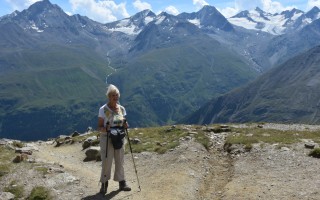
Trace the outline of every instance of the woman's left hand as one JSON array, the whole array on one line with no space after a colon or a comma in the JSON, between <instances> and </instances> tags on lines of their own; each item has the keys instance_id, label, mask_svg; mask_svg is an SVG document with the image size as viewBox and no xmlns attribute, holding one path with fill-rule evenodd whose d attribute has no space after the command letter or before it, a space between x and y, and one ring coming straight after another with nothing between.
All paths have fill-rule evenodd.
<instances>
[{"instance_id":1,"label":"woman's left hand","mask_svg":"<svg viewBox=\"0 0 320 200\"><path fill-rule=\"evenodd\" d=\"M126 130L129 126L127 122L126 120L123 124L123 126Z\"/></svg>"}]
</instances>

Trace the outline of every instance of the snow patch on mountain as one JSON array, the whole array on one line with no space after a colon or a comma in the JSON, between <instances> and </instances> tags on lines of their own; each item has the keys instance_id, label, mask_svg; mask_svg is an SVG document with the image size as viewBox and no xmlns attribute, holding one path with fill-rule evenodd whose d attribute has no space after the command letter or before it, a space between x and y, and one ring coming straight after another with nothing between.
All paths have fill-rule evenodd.
<instances>
[{"instance_id":1,"label":"snow patch on mountain","mask_svg":"<svg viewBox=\"0 0 320 200\"><path fill-rule=\"evenodd\" d=\"M292 18L290 19L295 21L296 20L304 14L302 13L296 13L291 17Z\"/></svg>"},{"instance_id":2,"label":"snow patch on mountain","mask_svg":"<svg viewBox=\"0 0 320 200\"><path fill-rule=\"evenodd\" d=\"M33 30L39 33L44 32L44 30L43 28L45 28L46 28L49 26L44 23L42 28L39 27L38 27L34 21L30 21L30 25L27 26L23 29L28 30Z\"/></svg>"},{"instance_id":3,"label":"snow patch on mountain","mask_svg":"<svg viewBox=\"0 0 320 200\"><path fill-rule=\"evenodd\" d=\"M122 32L128 35L135 35L139 34L140 30L138 31L134 31L136 30L136 26L132 25L127 27L125 26L121 26L114 28L108 29L109 31L116 32Z\"/></svg>"},{"instance_id":4,"label":"snow patch on mountain","mask_svg":"<svg viewBox=\"0 0 320 200\"><path fill-rule=\"evenodd\" d=\"M144 20L144 21L146 25L153 21L155 19L153 17L149 17L147 16Z\"/></svg>"},{"instance_id":5,"label":"snow patch on mountain","mask_svg":"<svg viewBox=\"0 0 320 200\"><path fill-rule=\"evenodd\" d=\"M129 18L128 19L124 19L119 21L119 22L116 26L116 27L108 29L113 32L119 31L117 32L122 32L129 35L135 35L139 33L139 30L137 33L137 27L133 24L131 22Z\"/></svg>"},{"instance_id":6,"label":"snow patch on mountain","mask_svg":"<svg viewBox=\"0 0 320 200\"><path fill-rule=\"evenodd\" d=\"M232 17L228 18L229 22L237 26L243 27L247 29L264 31L270 33L274 35L280 35L285 33L293 29L297 30L312 22L316 19L320 19L320 14L316 8L314 11L319 13L314 14L315 17L311 18L306 15L303 11L295 9L285 11L278 13L273 14L265 12L258 8L254 9L256 10L243 11Z\"/></svg>"},{"instance_id":7,"label":"snow patch on mountain","mask_svg":"<svg viewBox=\"0 0 320 200\"><path fill-rule=\"evenodd\" d=\"M200 19L189 19L188 21L193 24L199 27L200 27L201 21L200 23Z\"/></svg>"},{"instance_id":8,"label":"snow patch on mountain","mask_svg":"<svg viewBox=\"0 0 320 200\"><path fill-rule=\"evenodd\" d=\"M39 27L38 28L35 24L34 22L31 26L31 30L32 29L38 32L42 32L45 30L41 30Z\"/></svg>"},{"instance_id":9,"label":"snow patch on mountain","mask_svg":"<svg viewBox=\"0 0 320 200\"><path fill-rule=\"evenodd\" d=\"M161 16L157 18L155 24L157 24L157 25L162 23L165 19L167 17L163 16Z\"/></svg>"}]
</instances>

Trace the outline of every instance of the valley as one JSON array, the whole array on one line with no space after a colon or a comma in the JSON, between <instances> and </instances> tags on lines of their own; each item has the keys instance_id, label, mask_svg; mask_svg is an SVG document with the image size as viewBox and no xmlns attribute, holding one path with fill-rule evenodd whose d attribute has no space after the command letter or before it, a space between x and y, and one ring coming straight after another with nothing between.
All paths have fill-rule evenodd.
<instances>
[{"instance_id":1,"label":"valley","mask_svg":"<svg viewBox=\"0 0 320 200\"><path fill-rule=\"evenodd\" d=\"M45 0L33 3L28 9L0 17L0 133L1 137L26 140L46 139L76 131L84 131L89 127L96 127L97 109L105 103L105 87L111 83L119 87L121 94L120 103L128 110L128 119L132 127L143 127L184 123L199 123L264 121L282 123L300 123L317 124L319 117L316 113L318 109L318 82L312 81L317 79L318 69L308 59L317 62L317 55L311 56L319 44L319 10L316 6L307 12L294 9L273 15L257 8L226 19L214 6L204 6L197 12L174 15L164 12L156 14L150 10L144 10L124 19L104 24L80 15L69 16L57 5ZM274 85L278 90L274 94L271 87L257 87L258 83L270 83L275 80L271 72L282 75L284 79L288 79L289 74L297 74L297 80L302 82L281 82L287 85ZM274 72L284 65L292 70L286 74ZM275 28L273 32L266 28L276 18L283 19L272 24ZM243 87L252 93L248 95L236 93ZM310 68L311 73L304 73L300 67ZM310 97L306 103L303 99L304 95ZM199 117L198 112L209 115ZM294 94L297 98L292 98L289 94ZM294 87L302 89L292 91ZM254 17L255 22L249 20ZM284 93L279 90L289 91Z\"/></svg>"}]
</instances>

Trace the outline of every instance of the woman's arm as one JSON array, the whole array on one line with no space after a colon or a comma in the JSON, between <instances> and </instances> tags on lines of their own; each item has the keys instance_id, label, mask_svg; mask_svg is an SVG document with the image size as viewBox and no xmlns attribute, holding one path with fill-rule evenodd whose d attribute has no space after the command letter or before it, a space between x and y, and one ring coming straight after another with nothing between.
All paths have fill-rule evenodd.
<instances>
[{"instance_id":1,"label":"woman's arm","mask_svg":"<svg viewBox=\"0 0 320 200\"><path fill-rule=\"evenodd\" d=\"M98 117L98 131L102 132L106 132L106 130L104 126L104 119L100 117Z\"/></svg>"}]
</instances>

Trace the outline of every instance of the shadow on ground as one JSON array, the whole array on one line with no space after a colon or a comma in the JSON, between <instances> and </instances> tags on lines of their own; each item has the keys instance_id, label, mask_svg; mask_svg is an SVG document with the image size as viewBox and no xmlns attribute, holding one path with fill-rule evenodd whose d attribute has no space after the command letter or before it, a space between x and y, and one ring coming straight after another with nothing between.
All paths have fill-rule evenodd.
<instances>
[{"instance_id":1,"label":"shadow on ground","mask_svg":"<svg viewBox=\"0 0 320 200\"><path fill-rule=\"evenodd\" d=\"M83 198L80 200L104 200L108 199L107 200L111 199L115 197L122 191L118 190L115 190L117 191L113 191L105 195L103 195L99 193L89 196ZM123 199L127 199L129 195L130 196L134 195L132 193L130 193L132 194L126 195L118 198L116 198L120 200Z\"/></svg>"}]
</instances>

